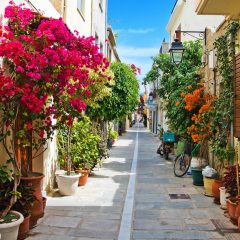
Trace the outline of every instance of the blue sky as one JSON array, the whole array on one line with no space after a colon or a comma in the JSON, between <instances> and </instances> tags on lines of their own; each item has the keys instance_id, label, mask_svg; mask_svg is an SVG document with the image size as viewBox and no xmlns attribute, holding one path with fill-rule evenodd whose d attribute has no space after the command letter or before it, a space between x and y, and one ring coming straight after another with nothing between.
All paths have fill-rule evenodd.
<instances>
[{"instance_id":1,"label":"blue sky","mask_svg":"<svg viewBox=\"0 0 240 240\"><path fill-rule=\"evenodd\" d=\"M164 38L169 38L166 28L172 10L176 0L150 0L146 1L138 0L108 0L108 22L112 27L114 32L118 34L117 41L117 49L122 62L129 63L133 63L141 68L142 72L141 76L137 77L141 80L148 71L150 70L152 62L151 57L157 55L163 39Z\"/></svg>"}]
</instances>

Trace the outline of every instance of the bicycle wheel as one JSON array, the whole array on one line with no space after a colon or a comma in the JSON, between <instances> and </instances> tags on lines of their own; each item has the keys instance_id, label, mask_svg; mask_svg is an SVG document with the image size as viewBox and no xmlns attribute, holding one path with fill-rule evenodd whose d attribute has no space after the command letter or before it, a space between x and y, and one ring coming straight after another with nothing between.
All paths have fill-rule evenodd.
<instances>
[{"instance_id":1,"label":"bicycle wheel","mask_svg":"<svg viewBox=\"0 0 240 240\"><path fill-rule=\"evenodd\" d=\"M187 172L190 166L191 161L191 157L187 154L181 154L177 156L174 163L174 174L176 177L180 177L184 176Z\"/></svg>"},{"instance_id":2,"label":"bicycle wheel","mask_svg":"<svg viewBox=\"0 0 240 240\"><path fill-rule=\"evenodd\" d=\"M159 152L160 156L163 156L164 152L163 145L162 143L159 148Z\"/></svg>"}]
</instances>

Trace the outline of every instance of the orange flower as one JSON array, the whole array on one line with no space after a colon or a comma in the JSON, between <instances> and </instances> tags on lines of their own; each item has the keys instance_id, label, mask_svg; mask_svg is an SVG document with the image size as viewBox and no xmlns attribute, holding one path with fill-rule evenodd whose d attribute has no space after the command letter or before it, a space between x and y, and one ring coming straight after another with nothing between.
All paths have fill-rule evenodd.
<instances>
[{"instance_id":1,"label":"orange flower","mask_svg":"<svg viewBox=\"0 0 240 240\"><path fill-rule=\"evenodd\" d=\"M175 105L178 106L180 105L180 102L178 100Z\"/></svg>"},{"instance_id":2,"label":"orange flower","mask_svg":"<svg viewBox=\"0 0 240 240\"><path fill-rule=\"evenodd\" d=\"M179 95L182 97L185 97L186 94L183 92Z\"/></svg>"},{"instance_id":3,"label":"orange flower","mask_svg":"<svg viewBox=\"0 0 240 240\"><path fill-rule=\"evenodd\" d=\"M190 84L188 87L189 90L193 88L192 87Z\"/></svg>"}]
</instances>

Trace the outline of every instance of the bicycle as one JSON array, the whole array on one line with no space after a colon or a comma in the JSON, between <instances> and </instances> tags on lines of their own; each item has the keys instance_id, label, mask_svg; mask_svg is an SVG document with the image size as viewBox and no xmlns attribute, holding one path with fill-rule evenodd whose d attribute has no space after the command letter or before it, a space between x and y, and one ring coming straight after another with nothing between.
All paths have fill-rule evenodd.
<instances>
[{"instance_id":1,"label":"bicycle","mask_svg":"<svg viewBox=\"0 0 240 240\"><path fill-rule=\"evenodd\" d=\"M174 163L174 175L177 177L181 177L185 175L189 169L189 168L191 164L191 160L193 155L200 146L199 144L196 144L192 151L186 150L186 149L179 155L175 158ZM190 155L189 153L190 151Z\"/></svg>"}]
</instances>

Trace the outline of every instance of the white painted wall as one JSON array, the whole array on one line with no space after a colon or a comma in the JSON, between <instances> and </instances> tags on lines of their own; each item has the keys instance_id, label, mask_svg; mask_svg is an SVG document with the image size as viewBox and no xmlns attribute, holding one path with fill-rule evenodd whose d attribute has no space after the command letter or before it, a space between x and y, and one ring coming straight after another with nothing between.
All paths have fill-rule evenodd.
<instances>
[{"instance_id":1,"label":"white painted wall","mask_svg":"<svg viewBox=\"0 0 240 240\"><path fill-rule=\"evenodd\" d=\"M85 0L85 7L83 15L77 8L77 0L66 0L65 20L66 23L72 32L74 32L74 30L77 30L79 32L80 36L85 35L83 36L88 36L92 35L91 32L91 25L92 19L91 21L92 15L91 16L92 10L92 0Z\"/></svg>"},{"instance_id":2,"label":"white painted wall","mask_svg":"<svg viewBox=\"0 0 240 240\"><path fill-rule=\"evenodd\" d=\"M98 44L100 48L100 42L103 46L103 50L102 52L106 57L106 41L105 41L107 38L107 18L106 20L107 12L107 0L101 0L103 1L97 0L93 0L92 13L92 34L95 38L95 34L97 34L99 39ZM99 3L102 2L102 5Z\"/></svg>"},{"instance_id":3,"label":"white painted wall","mask_svg":"<svg viewBox=\"0 0 240 240\"><path fill-rule=\"evenodd\" d=\"M170 36L170 42L173 42L175 38L175 29L176 31L181 24L181 30L192 31L204 31L206 27L210 26L215 28L219 26L224 19L224 16L204 15L199 15L195 12L196 6L195 0L178 0L178 1L170 18L167 27L167 31L169 32ZM183 43L183 41L194 40L194 38L188 35L183 36L185 35L182 34L181 39ZM195 34L193 35L197 36L199 35Z\"/></svg>"},{"instance_id":4,"label":"white painted wall","mask_svg":"<svg viewBox=\"0 0 240 240\"><path fill-rule=\"evenodd\" d=\"M44 16L48 17L59 18L60 16L59 14L53 6L49 0L40 0L42 1L36 0L30 0L30 1L34 6L37 9L44 13ZM0 3L0 12L3 13L4 13L4 11L5 7L9 4L9 0L1 0ZM31 8L31 5L27 2L29 1L23 0L14 0L14 1L16 4L25 3L27 7Z\"/></svg>"}]
</instances>

